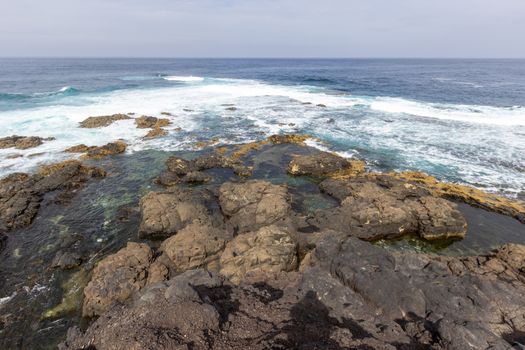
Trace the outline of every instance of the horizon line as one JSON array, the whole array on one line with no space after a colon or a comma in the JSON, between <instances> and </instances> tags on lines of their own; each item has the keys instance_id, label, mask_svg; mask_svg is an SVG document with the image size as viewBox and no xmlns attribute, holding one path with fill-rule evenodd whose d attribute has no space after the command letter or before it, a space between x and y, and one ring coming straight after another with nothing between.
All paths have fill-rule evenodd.
<instances>
[{"instance_id":1,"label":"horizon line","mask_svg":"<svg viewBox=\"0 0 525 350\"><path fill-rule=\"evenodd\" d=\"M237 57L205 56L198 56L194 57L188 56L108 56L26 56L0 56L0 59L183 59L187 60L191 59L222 60L226 59L233 60L280 60L347 60L374 59L379 60L383 59L394 60L407 60L411 59L416 60L524 60L525 57L447 57L426 57L422 56L404 57L372 56L368 57L364 56L344 57L318 57L310 56L298 57L286 56L250 57L252 56L245 57L241 56Z\"/></svg>"}]
</instances>

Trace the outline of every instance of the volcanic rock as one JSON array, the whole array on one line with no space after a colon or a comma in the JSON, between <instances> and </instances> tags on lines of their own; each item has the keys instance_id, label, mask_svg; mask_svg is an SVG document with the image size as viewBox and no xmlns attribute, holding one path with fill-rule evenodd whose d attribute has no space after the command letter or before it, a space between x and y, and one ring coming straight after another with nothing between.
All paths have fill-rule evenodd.
<instances>
[{"instance_id":1,"label":"volcanic rock","mask_svg":"<svg viewBox=\"0 0 525 350\"><path fill-rule=\"evenodd\" d=\"M80 123L80 128L93 128L106 127L110 125L115 121L132 119L131 117L125 114L113 114L115 115L103 116L89 117Z\"/></svg>"},{"instance_id":2,"label":"volcanic rock","mask_svg":"<svg viewBox=\"0 0 525 350\"><path fill-rule=\"evenodd\" d=\"M0 138L0 149L10 148L14 148L23 150L36 147L41 145L45 141L51 141L56 139L54 137L46 138L31 136L20 136L14 135L8 137Z\"/></svg>"}]
</instances>

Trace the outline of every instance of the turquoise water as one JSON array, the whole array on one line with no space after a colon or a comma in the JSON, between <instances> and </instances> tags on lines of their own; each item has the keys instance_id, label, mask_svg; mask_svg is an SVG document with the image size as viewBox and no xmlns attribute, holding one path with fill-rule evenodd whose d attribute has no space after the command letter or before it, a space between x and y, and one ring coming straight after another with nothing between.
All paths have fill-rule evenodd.
<instances>
[{"instance_id":1,"label":"turquoise water","mask_svg":"<svg viewBox=\"0 0 525 350\"><path fill-rule=\"evenodd\" d=\"M31 171L36 165L69 158L61 150L76 144L100 145L121 138L130 144L129 153L149 149L172 150L191 150L196 141L217 137L222 144L253 141L275 133L292 132L313 134L327 143L313 146L331 149L343 155L365 158L373 168L384 170L422 170L444 180L464 183L513 196L522 196L525 189L525 60L201 60L139 59L0 59L0 137L16 134L47 137L54 136L56 140L26 151L0 150L0 176L16 171ZM142 139L147 130L136 129L132 121L121 121L106 128L90 130L77 128L78 122L89 116L128 112L158 116L163 112L172 113L168 137L146 141ZM226 110L231 103L237 110ZM12 158L15 153L25 157Z\"/></svg>"}]
</instances>

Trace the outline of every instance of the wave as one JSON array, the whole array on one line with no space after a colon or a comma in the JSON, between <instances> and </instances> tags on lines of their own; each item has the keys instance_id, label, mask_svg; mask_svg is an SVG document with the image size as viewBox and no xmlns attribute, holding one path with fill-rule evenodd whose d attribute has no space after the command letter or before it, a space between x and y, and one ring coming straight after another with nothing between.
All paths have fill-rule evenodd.
<instances>
[{"instance_id":1,"label":"wave","mask_svg":"<svg viewBox=\"0 0 525 350\"><path fill-rule=\"evenodd\" d=\"M522 106L506 107L480 106L472 105L464 105L429 103L408 100L400 98L377 98L369 105L372 110L396 114L405 114L420 117L424 117L480 124L487 124L505 126L525 126L525 110Z\"/></svg>"},{"instance_id":2,"label":"wave","mask_svg":"<svg viewBox=\"0 0 525 350\"><path fill-rule=\"evenodd\" d=\"M23 93L0 93L0 100L24 100L34 98L38 98L56 96L65 96L72 95L76 94L80 92L79 90L73 87L69 86L65 86L57 90L46 92L38 92L25 94Z\"/></svg>"},{"instance_id":3,"label":"wave","mask_svg":"<svg viewBox=\"0 0 525 350\"><path fill-rule=\"evenodd\" d=\"M169 81L188 82L200 82L204 81L204 78L203 77L191 76L164 76L163 79Z\"/></svg>"}]
</instances>

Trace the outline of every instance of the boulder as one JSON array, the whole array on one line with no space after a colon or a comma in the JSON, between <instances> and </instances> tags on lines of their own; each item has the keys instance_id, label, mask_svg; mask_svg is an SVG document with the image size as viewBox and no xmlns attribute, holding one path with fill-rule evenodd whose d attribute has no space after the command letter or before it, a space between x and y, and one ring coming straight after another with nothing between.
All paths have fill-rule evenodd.
<instances>
[{"instance_id":1,"label":"boulder","mask_svg":"<svg viewBox=\"0 0 525 350\"><path fill-rule=\"evenodd\" d=\"M44 141L48 141L55 140L55 137L46 138L31 136L20 136L14 135L8 137L0 138L0 149L10 148L14 148L23 150L36 147L41 145Z\"/></svg>"},{"instance_id":2,"label":"boulder","mask_svg":"<svg viewBox=\"0 0 525 350\"><path fill-rule=\"evenodd\" d=\"M326 180L320 184L321 189L333 195L341 201L341 205L335 208L323 210L319 210L309 222L317 227L344 232L362 239L371 241L382 239L394 238L408 234L415 234L424 239L429 240L455 238L463 238L466 233L467 222L457 208L455 204L444 199L431 196L428 192L401 182L392 182L388 184L376 182L366 178L356 178L348 181Z\"/></svg>"},{"instance_id":3,"label":"boulder","mask_svg":"<svg viewBox=\"0 0 525 350\"><path fill-rule=\"evenodd\" d=\"M348 176L360 174L364 172L364 165L363 161L349 160L330 152L321 152L313 155L303 155L295 156L289 164L288 171L291 175L304 175L321 177L322 176L332 176L336 177L344 174Z\"/></svg>"},{"instance_id":4,"label":"boulder","mask_svg":"<svg viewBox=\"0 0 525 350\"><path fill-rule=\"evenodd\" d=\"M194 191L186 189L176 188L172 188L167 192L151 192L142 198L140 204L142 220L139 229L139 236L142 238L157 239L170 237L186 226L194 222L220 226L222 223L222 219L213 195L207 191Z\"/></svg>"},{"instance_id":5,"label":"boulder","mask_svg":"<svg viewBox=\"0 0 525 350\"><path fill-rule=\"evenodd\" d=\"M126 247L114 254L107 257L98 263L93 272L91 280L84 290L83 316L88 317L100 315L109 309L112 304L117 303L122 303L128 299L133 293L139 290L146 285L148 274L148 269L152 260L153 254L150 248L145 244L129 242Z\"/></svg>"},{"instance_id":6,"label":"boulder","mask_svg":"<svg viewBox=\"0 0 525 350\"><path fill-rule=\"evenodd\" d=\"M242 183L237 183L227 182L221 185L219 189L219 200L222 211L236 231L240 233L256 230L261 227L282 222L287 218L291 210L290 199L286 186L282 185L274 185L267 181L253 180Z\"/></svg>"},{"instance_id":7,"label":"boulder","mask_svg":"<svg viewBox=\"0 0 525 350\"><path fill-rule=\"evenodd\" d=\"M135 119L135 123L137 126L137 128L153 128L153 129L157 128L161 128L167 126L171 123L169 119L152 117L153 116L142 116L140 117Z\"/></svg>"},{"instance_id":8,"label":"boulder","mask_svg":"<svg viewBox=\"0 0 525 350\"><path fill-rule=\"evenodd\" d=\"M294 270L298 264L296 244L287 232L276 226L268 226L260 229L256 232L252 232L236 236L226 247L220 258L220 273L228 278L234 283L238 283L248 277L256 278L269 276L284 271L286 272Z\"/></svg>"},{"instance_id":9,"label":"boulder","mask_svg":"<svg viewBox=\"0 0 525 350\"><path fill-rule=\"evenodd\" d=\"M95 128L106 127L112 124L113 122L121 120L127 120L132 118L125 114L115 114L113 115L103 116L89 117L81 122L80 123L80 128Z\"/></svg>"},{"instance_id":10,"label":"boulder","mask_svg":"<svg viewBox=\"0 0 525 350\"><path fill-rule=\"evenodd\" d=\"M159 127L156 127L152 129L143 137L147 139L153 138L160 137L168 135L168 133L166 130Z\"/></svg>"},{"instance_id":11,"label":"boulder","mask_svg":"<svg viewBox=\"0 0 525 350\"><path fill-rule=\"evenodd\" d=\"M84 158L89 159L99 159L103 158L107 156L119 154L124 153L127 147L126 143L122 141L118 141L110 143L98 147L94 147L88 150L88 151L84 156Z\"/></svg>"},{"instance_id":12,"label":"boulder","mask_svg":"<svg viewBox=\"0 0 525 350\"><path fill-rule=\"evenodd\" d=\"M178 271L183 271L205 267L209 269L217 268L220 254L224 249L228 241L232 239L232 235L227 232L227 231L198 223L193 223L183 228L175 235L169 238L163 242L160 248L171 260Z\"/></svg>"}]
</instances>

